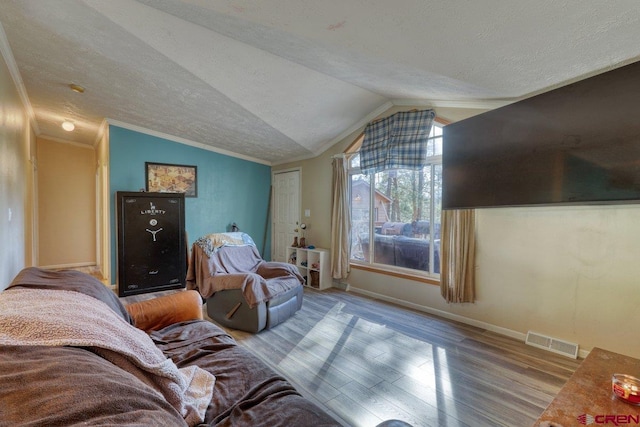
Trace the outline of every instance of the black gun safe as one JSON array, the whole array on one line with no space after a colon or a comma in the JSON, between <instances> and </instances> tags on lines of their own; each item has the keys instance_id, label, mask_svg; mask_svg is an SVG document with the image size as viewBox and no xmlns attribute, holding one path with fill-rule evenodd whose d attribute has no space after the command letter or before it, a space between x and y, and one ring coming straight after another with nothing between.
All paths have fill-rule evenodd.
<instances>
[{"instance_id":1,"label":"black gun safe","mask_svg":"<svg viewBox=\"0 0 640 427\"><path fill-rule=\"evenodd\" d=\"M187 263L184 194L178 193L126 192L116 192L117 210L117 236L118 258L117 268L118 286L118 295L123 296L181 288L185 286Z\"/></svg>"}]
</instances>

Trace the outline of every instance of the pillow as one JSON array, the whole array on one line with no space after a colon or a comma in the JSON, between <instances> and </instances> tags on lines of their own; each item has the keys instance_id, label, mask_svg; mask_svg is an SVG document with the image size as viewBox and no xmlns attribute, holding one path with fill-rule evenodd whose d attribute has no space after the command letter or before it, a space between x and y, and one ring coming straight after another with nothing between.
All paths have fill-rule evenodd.
<instances>
[{"instance_id":1,"label":"pillow","mask_svg":"<svg viewBox=\"0 0 640 427\"><path fill-rule=\"evenodd\" d=\"M175 323L186 321L203 319L202 307L203 301L199 293L194 290L186 290L127 305L126 308L133 319L136 327L149 333L153 330L159 330Z\"/></svg>"},{"instance_id":2,"label":"pillow","mask_svg":"<svg viewBox=\"0 0 640 427\"><path fill-rule=\"evenodd\" d=\"M82 272L71 270L54 271L33 267L29 267L24 269L18 274L7 288L16 287L55 290L65 290L79 292L97 299L105 303L128 322L133 325L133 320L115 293L108 288L101 282L93 276Z\"/></svg>"}]
</instances>

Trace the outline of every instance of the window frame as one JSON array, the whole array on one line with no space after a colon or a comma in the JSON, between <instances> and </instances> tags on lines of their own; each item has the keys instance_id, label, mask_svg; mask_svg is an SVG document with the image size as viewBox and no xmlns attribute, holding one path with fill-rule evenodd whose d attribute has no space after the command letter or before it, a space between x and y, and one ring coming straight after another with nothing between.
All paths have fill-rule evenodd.
<instances>
[{"instance_id":1,"label":"window frame","mask_svg":"<svg viewBox=\"0 0 640 427\"><path fill-rule=\"evenodd\" d=\"M434 285L440 285L440 274L385 264L376 263L373 261L374 245L369 246L369 261L357 260L350 257L349 262L351 267L360 270L369 271L400 278L408 279ZM365 134L361 133L345 151L345 159L348 163L349 189L349 202L351 211L352 189L351 184L353 175L363 174L359 167L355 168L351 166L352 158L358 154ZM369 242L374 241L375 228L373 214L375 207L375 174L369 174L370 189L369 204ZM429 219L430 224L435 224L436 211L434 198L435 190L435 180L431 178L429 191L431 195L431 199ZM438 135L430 135L428 139L433 140L440 138L444 144L442 128L450 123L437 117L432 125L441 129ZM432 177L438 164L442 167L442 151L439 155L429 156L428 163ZM434 266L435 252L434 245L430 243L429 260L429 265Z\"/></svg>"}]
</instances>

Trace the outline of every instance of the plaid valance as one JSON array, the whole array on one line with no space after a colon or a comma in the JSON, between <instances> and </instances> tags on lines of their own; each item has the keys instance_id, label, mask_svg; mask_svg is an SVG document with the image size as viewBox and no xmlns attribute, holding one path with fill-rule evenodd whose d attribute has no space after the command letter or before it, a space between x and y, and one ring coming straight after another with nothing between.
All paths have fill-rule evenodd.
<instances>
[{"instance_id":1,"label":"plaid valance","mask_svg":"<svg viewBox=\"0 0 640 427\"><path fill-rule=\"evenodd\" d=\"M360 168L365 174L394 169L420 169L426 165L428 137L435 117L435 110L423 110L421 111L400 112L386 118L370 123L365 127L364 138L360 152Z\"/></svg>"}]
</instances>

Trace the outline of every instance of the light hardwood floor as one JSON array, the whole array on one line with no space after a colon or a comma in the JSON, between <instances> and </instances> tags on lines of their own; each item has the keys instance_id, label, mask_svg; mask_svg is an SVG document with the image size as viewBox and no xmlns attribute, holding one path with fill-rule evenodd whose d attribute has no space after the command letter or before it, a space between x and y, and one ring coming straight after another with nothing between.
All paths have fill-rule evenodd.
<instances>
[{"instance_id":1,"label":"light hardwood floor","mask_svg":"<svg viewBox=\"0 0 640 427\"><path fill-rule=\"evenodd\" d=\"M581 362L526 345L522 342L478 328L440 318L355 294L333 289L322 291L306 289L303 307L295 316L275 328L255 334L229 330L236 340L290 380L304 395L313 399L347 425L372 427L386 419L399 419L416 426L530 426L543 411Z\"/></svg>"},{"instance_id":2,"label":"light hardwood floor","mask_svg":"<svg viewBox=\"0 0 640 427\"><path fill-rule=\"evenodd\" d=\"M320 291L305 289L303 308L291 318L272 329L253 334L232 330L227 330L239 343L291 381L302 394L314 401L346 426L372 427L386 419L400 419L414 426L506 426L510 427L531 426L581 362L526 345L522 342L475 327L451 321L352 293L334 289ZM130 301L151 298L151 294L126 298Z\"/></svg>"}]
</instances>

